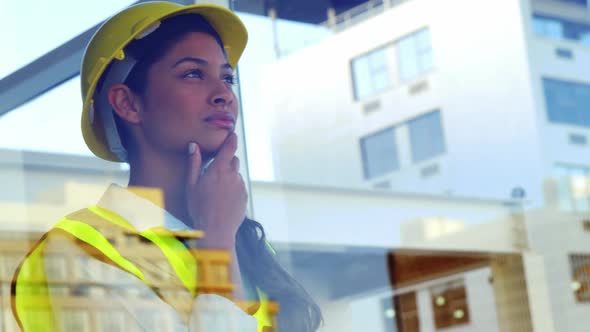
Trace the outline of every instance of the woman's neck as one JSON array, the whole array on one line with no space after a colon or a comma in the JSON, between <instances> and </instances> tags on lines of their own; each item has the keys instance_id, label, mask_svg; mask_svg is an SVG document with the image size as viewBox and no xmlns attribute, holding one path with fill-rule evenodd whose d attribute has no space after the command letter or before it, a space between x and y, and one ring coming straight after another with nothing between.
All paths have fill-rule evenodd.
<instances>
[{"instance_id":1,"label":"woman's neck","mask_svg":"<svg viewBox=\"0 0 590 332\"><path fill-rule=\"evenodd\" d=\"M172 156L168 159L160 158L145 158L141 161L136 158L130 158L130 172L129 187L145 187L160 190L163 201L161 207L188 226L192 226L192 222L189 217L186 200L186 181L187 163L186 159L181 156Z\"/></svg>"}]
</instances>

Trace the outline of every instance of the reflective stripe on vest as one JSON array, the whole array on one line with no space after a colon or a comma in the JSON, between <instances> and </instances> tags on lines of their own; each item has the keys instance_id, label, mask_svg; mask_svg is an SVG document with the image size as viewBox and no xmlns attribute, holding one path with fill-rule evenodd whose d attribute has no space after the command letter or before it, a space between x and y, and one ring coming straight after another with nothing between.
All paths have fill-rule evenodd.
<instances>
[{"instance_id":1,"label":"reflective stripe on vest","mask_svg":"<svg viewBox=\"0 0 590 332\"><path fill-rule=\"evenodd\" d=\"M61 220L38 242L18 268L13 279L13 288L12 307L14 315L21 329L25 332L63 331L61 324L54 317L49 294L47 277L45 272L44 257L48 237L54 233L66 234L86 243L99 251L105 257L100 257L101 261L121 269L135 276L145 284L151 287L149 280L133 262L122 256L116 248L96 229L89 224L97 224L111 226L115 225L133 233L138 234L155 244L166 258L178 277L193 299L197 293L197 265L195 259L182 243L175 238L171 232L163 228L154 229L138 232L122 217L108 210L96 206L76 212ZM267 296L257 289L260 300L260 304L254 316L258 323L258 332L262 332L272 330L272 323ZM83 220L90 223L78 221Z\"/></svg>"}]
</instances>

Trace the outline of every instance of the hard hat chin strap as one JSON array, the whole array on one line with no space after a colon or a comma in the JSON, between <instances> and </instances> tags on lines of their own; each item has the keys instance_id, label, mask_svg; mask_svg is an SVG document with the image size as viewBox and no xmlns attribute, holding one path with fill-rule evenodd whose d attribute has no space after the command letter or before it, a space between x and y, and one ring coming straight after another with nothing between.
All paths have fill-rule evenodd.
<instances>
[{"instance_id":1,"label":"hard hat chin strap","mask_svg":"<svg viewBox=\"0 0 590 332\"><path fill-rule=\"evenodd\" d=\"M116 125L114 112L108 100L109 89L115 84L123 83L137 62L134 58L126 54L122 60L114 60L111 65L109 70L104 75L105 79L99 91L96 92L97 100L96 106L103 123L104 132L108 143L109 150L117 156L121 160L127 162L128 154L121 142L120 135Z\"/></svg>"}]
</instances>

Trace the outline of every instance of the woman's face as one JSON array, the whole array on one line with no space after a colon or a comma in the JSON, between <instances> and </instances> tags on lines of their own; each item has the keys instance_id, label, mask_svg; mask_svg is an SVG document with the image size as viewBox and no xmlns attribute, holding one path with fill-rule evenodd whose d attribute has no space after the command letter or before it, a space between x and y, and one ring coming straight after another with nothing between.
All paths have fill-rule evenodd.
<instances>
[{"instance_id":1,"label":"woman's face","mask_svg":"<svg viewBox=\"0 0 590 332\"><path fill-rule=\"evenodd\" d=\"M212 158L230 132L234 131L238 115L238 105L232 86L234 82L233 71L219 45L210 34L194 32L188 34L169 50L164 57L150 67L147 76L147 88L141 99L142 107L141 124L146 143L158 152L168 154L186 153L189 142L196 142L204 156Z\"/></svg>"}]
</instances>

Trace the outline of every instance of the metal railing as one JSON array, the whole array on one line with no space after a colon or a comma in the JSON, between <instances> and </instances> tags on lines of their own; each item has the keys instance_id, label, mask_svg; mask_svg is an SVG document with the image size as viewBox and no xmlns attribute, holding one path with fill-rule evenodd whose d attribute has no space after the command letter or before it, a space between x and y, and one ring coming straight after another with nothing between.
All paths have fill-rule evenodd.
<instances>
[{"instance_id":1,"label":"metal railing","mask_svg":"<svg viewBox=\"0 0 590 332\"><path fill-rule=\"evenodd\" d=\"M373 17L385 11L409 0L370 0L370 1L350 9L337 15L336 16L333 10L328 10L328 20L320 24L329 28L336 32L341 31L371 17Z\"/></svg>"}]
</instances>

